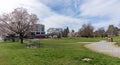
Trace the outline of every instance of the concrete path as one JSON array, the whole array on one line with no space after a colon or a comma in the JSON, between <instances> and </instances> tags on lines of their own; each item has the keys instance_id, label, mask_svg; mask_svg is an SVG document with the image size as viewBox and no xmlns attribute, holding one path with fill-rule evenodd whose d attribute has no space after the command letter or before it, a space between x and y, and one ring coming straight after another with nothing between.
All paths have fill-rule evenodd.
<instances>
[{"instance_id":1,"label":"concrete path","mask_svg":"<svg viewBox=\"0 0 120 65\"><path fill-rule=\"evenodd\" d=\"M96 42L89 44L85 45L85 47L89 48L91 50L102 53L112 56L120 58L120 47L118 47L114 45L115 43L116 42L112 42L100 41L101 42Z\"/></svg>"}]
</instances>

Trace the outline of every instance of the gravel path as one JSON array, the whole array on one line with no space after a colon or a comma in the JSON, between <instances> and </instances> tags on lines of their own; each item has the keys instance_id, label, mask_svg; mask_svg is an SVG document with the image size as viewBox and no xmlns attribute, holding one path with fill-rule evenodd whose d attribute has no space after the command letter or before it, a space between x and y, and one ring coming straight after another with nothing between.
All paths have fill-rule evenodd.
<instances>
[{"instance_id":1,"label":"gravel path","mask_svg":"<svg viewBox=\"0 0 120 65\"><path fill-rule=\"evenodd\" d=\"M102 53L112 56L120 58L120 47L115 46L114 43L116 42L112 42L100 41L101 42L96 42L89 44L85 45L85 47L89 48L91 50Z\"/></svg>"}]
</instances>

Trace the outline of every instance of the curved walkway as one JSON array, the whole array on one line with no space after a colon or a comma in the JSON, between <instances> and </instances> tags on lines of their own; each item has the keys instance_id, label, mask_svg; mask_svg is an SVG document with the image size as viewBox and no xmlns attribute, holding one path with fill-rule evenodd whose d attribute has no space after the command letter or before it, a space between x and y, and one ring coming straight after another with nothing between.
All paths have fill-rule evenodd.
<instances>
[{"instance_id":1,"label":"curved walkway","mask_svg":"<svg viewBox=\"0 0 120 65\"><path fill-rule=\"evenodd\" d=\"M96 42L89 44L85 45L85 47L89 48L91 50L102 53L112 56L120 58L120 47L115 46L114 43L116 42L112 42L100 41L101 42Z\"/></svg>"}]
</instances>

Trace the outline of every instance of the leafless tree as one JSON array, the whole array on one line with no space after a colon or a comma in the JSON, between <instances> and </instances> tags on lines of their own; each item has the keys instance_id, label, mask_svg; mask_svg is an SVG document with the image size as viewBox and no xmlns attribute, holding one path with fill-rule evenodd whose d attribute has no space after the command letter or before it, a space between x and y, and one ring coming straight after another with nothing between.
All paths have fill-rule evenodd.
<instances>
[{"instance_id":1,"label":"leafless tree","mask_svg":"<svg viewBox=\"0 0 120 65\"><path fill-rule=\"evenodd\" d=\"M104 28L100 28L94 32L94 35L97 37L105 37L106 34Z\"/></svg>"},{"instance_id":2,"label":"leafless tree","mask_svg":"<svg viewBox=\"0 0 120 65\"><path fill-rule=\"evenodd\" d=\"M83 37L93 37L93 33L94 27L92 25L88 24L84 24L80 30L79 31L80 36Z\"/></svg>"},{"instance_id":3,"label":"leafless tree","mask_svg":"<svg viewBox=\"0 0 120 65\"><path fill-rule=\"evenodd\" d=\"M23 39L25 34L26 34L32 30L32 25L34 25L36 23L38 19L36 15L34 14L29 14L27 10L23 8L17 8L15 9L14 10L14 11L10 13L1 15L0 18L0 26L1 24L0 29L3 33L4 32L8 34L8 33L12 33L19 34L19 36L21 43L23 43Z\"/></svg>"},{"instance_id":4,"label":"leafless tree","mask_svg":"<svg viewBox=\"0 0 120 65\"><path fill-rule=\"evenodd\" d=\"M110 36L117 36L118 34L118 28L113 25L109 25L108 29L107 30L107 35Z\"/></svg>"}]
</instances>

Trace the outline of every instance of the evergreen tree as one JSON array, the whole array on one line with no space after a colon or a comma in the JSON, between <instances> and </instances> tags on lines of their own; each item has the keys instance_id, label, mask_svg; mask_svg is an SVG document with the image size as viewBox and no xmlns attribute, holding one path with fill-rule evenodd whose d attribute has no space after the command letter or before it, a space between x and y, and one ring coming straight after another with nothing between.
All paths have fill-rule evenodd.
<instances>
[{"instance_id":1,"label":"evergreen tree","mask_svg":"<svg viewBox=\"0 0 120 65\"><path fill-rule=\"evenodd\" d=\"M67 37L69 32L69 28L67 27L68 28L64 29L62 36L63 34L63 37Z\"/></svg>"}]
</instances>

